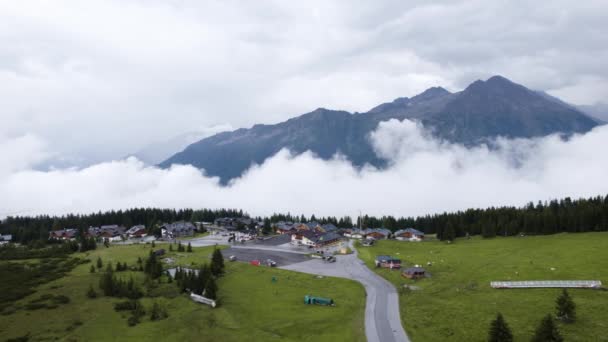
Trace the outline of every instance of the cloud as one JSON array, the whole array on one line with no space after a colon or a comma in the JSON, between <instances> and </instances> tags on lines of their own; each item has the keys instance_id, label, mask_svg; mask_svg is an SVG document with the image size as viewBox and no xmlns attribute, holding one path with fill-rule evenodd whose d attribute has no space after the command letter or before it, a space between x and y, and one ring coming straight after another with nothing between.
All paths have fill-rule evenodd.
<instances>
[{"instance_id":1,"label":"cloud","mask_svg":"<svg viewBox=\"0 0 608 342\"><path fill-rule=\"evenodd\" d=\"M566 141L555 135L537 139L496 140L497 149L491 150L484 146L470 148L435 140L416 122L391 120L382 123L369 137L378 155L391 159L389 168L382 170L367 166L359 171L340 155L326 162L309 153L293 156L285 149L261 165L255 166L226 187L220 186L217 178L209 178L191 166L174 166L168 170L150 167L134 158L97 164L83 169L58 169L45 172L33 170L30 165L39 161L45 146L31 138L6 138L0 144L0 151L30 151L23 155L24 162L15 164L16 158L4 159L0 164L0 206L4 211L0 216L11 213L32 214L46 213L57 214L138 207L201 208L241 208L253 215L266 215L276 212L285 212L324 215L357 215L359 210L367 214L405 216L498 205L523 205L529 201L544 200L553 198L604 195L608 192L608 155L598 152L597 147L608 144L608 126L601 126L584 135L577 135Z\"/></svg>"},{"instance_id":2,"label":"cloud","mask_svg":"<svg viewBox=\"0 0 608 342\"><path fill-rule=\"evenodd\" d=\"M604 44L608 23L605 19L608 4L601 0L575 3L565 0L547 2L511 1L350 1L346 2L315 0L302 5L292 1L177 1L93 0L85 2L28 0L0 2L0 119L0 135L13 136L34 135L48 142L47 151L80 166L118 158L137 151L155 141L163 141L197 127L208 127L227 123L237 128L259 123L275 123L319 107L361 111L401 96L411 96L431 86L441 85L457 91L476 79L501 74L535 89L544 90L576 103L592 103L608 95L608 44Z\"/></svg>"}]
</instances>

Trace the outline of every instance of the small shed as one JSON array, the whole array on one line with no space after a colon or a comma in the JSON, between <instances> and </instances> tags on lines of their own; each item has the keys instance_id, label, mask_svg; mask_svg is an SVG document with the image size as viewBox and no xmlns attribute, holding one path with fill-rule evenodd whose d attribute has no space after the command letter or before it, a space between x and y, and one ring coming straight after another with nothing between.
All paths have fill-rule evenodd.
<instances>
[{"instance_id":1,"label":"small shed","mask_svg":"<svg viewBox=\"0 0 608 342\"><path fill-rule=\"evenodd\" d=\"M421 267L415 266L417 267L411 267L407 269L406 269L402 272L402 276L411 279L416 279L425 277L426 273L425 269Z\"/></svg>"},{"instance_id":2,"label":"small shed","mask_svg":"<svg viewBox=\"0 0 608 342\"><path fill-rule=\"evenodd\" d=\"M156 250L153 252L155 256L161 256L165 254L165 250L163 249L160 249Z\"/></svg>"},{"instance_id":3,"label":"small shed","mask_svg":"<svg viewBox=\"0 0 608 342\"><path fill-rule=\"evenodd\" d=\"M313 304L329 306L334 306L335 304L332 298L327 298L318 297L307 295L305 296L304 297L304 303L307 304Z\"/></svg>"},{"instance_id":4,"label":"small shed","mask_svg":"<svg viewBox=\"0 0 608 342\"><path fill-rule=\"evenodd\" d=\"M375 261L375 265L376 267L380 267L392 269L397 269L401 268L401 260L390 256L384 255L380 255L376 257Z\"/></svg>"}]
</instances>

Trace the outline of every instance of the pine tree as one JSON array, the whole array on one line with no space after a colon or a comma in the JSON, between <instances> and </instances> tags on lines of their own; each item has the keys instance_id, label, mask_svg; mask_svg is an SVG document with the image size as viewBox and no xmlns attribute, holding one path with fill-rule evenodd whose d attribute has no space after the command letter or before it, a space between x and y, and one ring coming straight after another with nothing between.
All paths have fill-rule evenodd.
<instances>
[{"instance_id":1,"label":"pine tree","mask_svg":"<svg viewBox=\"0 0 608 342\"><path fill-rule=\"evenodd\" d=\"M92 285L91 284L87 292L87 297L92 299L97 297L97 294Z\"/></svg>"},{"instance_id":2,"label":"pine tree","mask_svg":"<svg viewBox=\"0 0 608 342\"><path fill-rule=\"evenodd\" d=\"M513 336L511 331L509 327L503 317L501 313L498 313L495 320L492 321L490 327L488 339L489 342L513 342Z\"/></svg>"},{"instance_id":3,"label":"pine tree","mask_svg":"<svg viewBox=\"0 0 608 342\"><path fill-rule=\"evenodd\" d=\"M173 252L173 244L170 244L169 249L170 252Z\"/></svg>"},{"instance_id":4,"label":"pine tree","mask_svg":"<svg viewBox=\"0 0 608 342\"><path fill-rule=\"evenodd\" d=\"M91 265L90 269L90 273L95 273L96 271L96 270L95 266Z\"/></svg>"},{"instance_id":5,"label":"pine tree","mask_svg":"<svg viewBox=\"0 0 608 342\"><path fill-rule=\"evenodd\" d=\"M563 339L559 332L557 327L554 322L550 314L545 316L536 330L535 334L531 342L563 342Z\"/></svg>"},{"instance_id":6,"label":"pine tree","mask_svg":"<svg viewBox=\"0 0 608 342\"><path fill-rule=\"evenodd\" d=\"M220 250L216 248L212 254L211 271L212 274L217 277L223 274L225 269L224 260L223 256Z\"/></svg>"},{"instance_id":7,"label":"pine tree","mask_svg":"<svg viewBox=\"0 0 608 342\"><path fill-rule=\"evenodd\" d=\"M101 257L98 257L97 262L97 268L100 269L103 267L103 263Z\"/></svg>"},{"instance_id":8,"label":"pine tree","mask_svg":"<svg viewBox=\"0 0 608 342\"><path fill-rule=\"evenodd\" d=\"M191 252L190 253L193 251L192 248L191 243L188 243L187 248L187 252Z\"/></svg>"},{"instance_id":9,"label":"pine tree","mask_svg":"<svg viewBox=\"0 0 608 342\"><path fill-rule=\"evenodd\" d=\"M451 242L454 241L455 237L455 231L452 222L448 221L447 226L446 224L445 230L443 234L443 239Z\"/></svg>"},{"instance_id":10,"label":"pine tree","mask_svg":"<svg viewBox=\"0 0 608 342\"><path fill-rule=\"evenodd\" d=\"M217 291L218 289L214 277L209 277L209 278L205 287L204 295L206 298L213 299L217 299Z\"/></svg>"},{"instance_id":11,"label":"pine tree","mask_svg":"<svg viewBox=\"0 0 608 342\"><path fill-rule=\"evenodd\" d=\"M576 317L575 316L575 304L571 297L566 289L563 289L562 294L557 298L556 303L557 317L565 322L574 322Z\"/></svg>"}]
</instances>

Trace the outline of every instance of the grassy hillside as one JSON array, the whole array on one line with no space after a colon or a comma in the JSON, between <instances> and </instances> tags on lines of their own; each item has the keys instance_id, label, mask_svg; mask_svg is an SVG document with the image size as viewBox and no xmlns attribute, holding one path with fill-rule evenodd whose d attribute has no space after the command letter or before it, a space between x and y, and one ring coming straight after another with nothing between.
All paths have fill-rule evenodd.
<instances>
[{"instance_id":1,"label":"grassy hillside","mask_svg":"<svg viewBox=\"0 0 608 342\"><path fill-rule=\"evenodd\" d=\"M39 286L36 292L15 303L20 309L11 314L0 316L0 341L30 334L30 341L49 340L86 341L114 340L129 341L274 341L334 341L339 340L364 341L363 323L365 299L364 289L357 283L345 279L331 278L319 279L309 275L239 263L227 263L227 274L219 280L220 307L215 309L192 302L186 295L178 293L176 283L162 283L153 287L150 292L155 298L145 298L141 301L149 311L155 301L168 308L169 318L159 321L151 321L147 315L140 324L134 327L127 326L127 315L113 311L113 305L121 299L102 297L90 300L85 294L91 283L96 289L100 273L90 273L89 268L100 255L104 262L125 262L134 266L138 257L144 258L150 250L149 246L137 245L106 248L102 247L95 251L77 256L90 259L92 263L77 266L64 277ZM69 303L63 303L53 309L26 310L23 306L47 294L69 296ZM170 253L182 266L194 262L199 264L207 260L213 247L194 248L194 253ZM337 302L336 308L303 305L303 297L306 293L332 297ZM140 272L120 272L121 276L133 275L141 281L144 275Z\"/></svg>"},{"instance_id":2,"label":"grassy hillside","mask_svg":"<svg viewBox=\"0 0 608 342\"><path fill-rule=\"evenodd\" d=\"M469 240L461 239L452 244L435 241L416 243L393 241L380 241L375 247L359 247L360 256L372 270L375 255L386 254L401 257L405 268L417 263L424 265L433 277L416 281L404 279L398 271L378 270L375 271L393 283L399 290L406 284L418 286L421 290L400 290L400 306L402 320L406 331L413 341L485 341L490 322L500 310L515 334L515 341L529 340L542 317L548 313L554 313L555 300L561 290L555 289L532 289L502 290L492 289L489 284L491 280L597 280L608 281L608 233L580 233L491 239L485 240L477 237ZM608 291L573 289L569 291L577 306L578 321L572 325L558 325L567 341L606 341L608 296ZM428 261L433 262L432 266L426 267Z\"/></svg>"}]
</instances>

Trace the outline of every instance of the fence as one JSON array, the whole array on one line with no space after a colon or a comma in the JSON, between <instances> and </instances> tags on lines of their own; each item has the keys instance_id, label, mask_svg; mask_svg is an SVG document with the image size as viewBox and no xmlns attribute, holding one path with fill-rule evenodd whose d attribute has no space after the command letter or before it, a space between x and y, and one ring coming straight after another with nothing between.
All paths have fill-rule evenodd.
<instances>
[{"instance_id":1,"label":"fence","mask_svg":"<svg viewBox=\"0 0 608 342\"><path fill-rule=\"evenodd\" d=\"M597 289L602 287L601 281L593 280L551 280L549 281L495 281L490 283L491 287L496 288L564 288L590 288Z\"/></svg>"}]
</instances>

